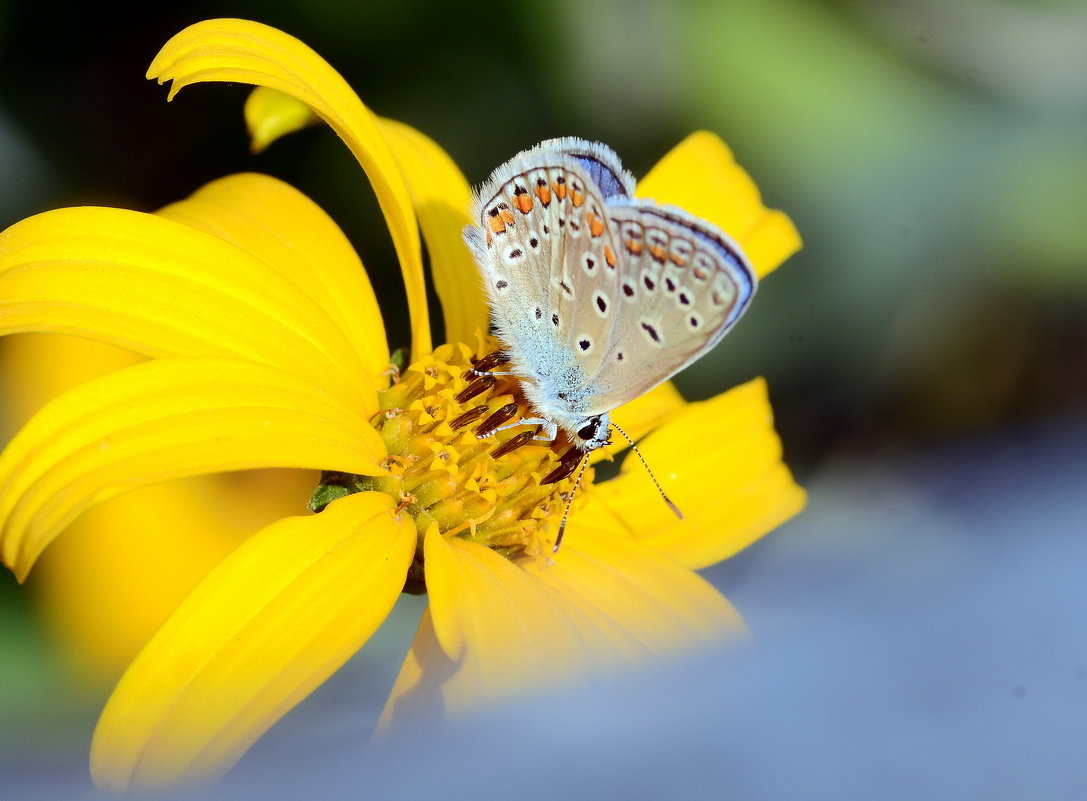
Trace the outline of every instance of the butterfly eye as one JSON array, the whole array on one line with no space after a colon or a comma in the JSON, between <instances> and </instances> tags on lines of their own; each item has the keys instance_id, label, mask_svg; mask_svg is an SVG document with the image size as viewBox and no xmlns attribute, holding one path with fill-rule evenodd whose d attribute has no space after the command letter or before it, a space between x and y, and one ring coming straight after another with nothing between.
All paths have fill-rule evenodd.
<instances>
[{"instance_id":1,"label":"butterfly eye","mask_svg":"<svg viewBox=\"0 0 1087 801\"><path fill-rule=\"evenodd\" d=\"M600 427L601 421L599 417L592 418L583 426L577 432L578 436L582 439L587 441L595 439Z\"/></svg>"}]
</instances>

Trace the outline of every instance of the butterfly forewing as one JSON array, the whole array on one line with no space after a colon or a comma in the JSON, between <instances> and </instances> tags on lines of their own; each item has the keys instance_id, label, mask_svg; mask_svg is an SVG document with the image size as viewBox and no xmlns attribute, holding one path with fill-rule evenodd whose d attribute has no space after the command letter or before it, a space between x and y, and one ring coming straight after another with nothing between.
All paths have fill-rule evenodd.
<instances>
[{"instance_id":1,"label":"butterfly forewing","mask_svg":"<svg viewBox=\"0 0 1087 801\"><path fill-rule=\"evenodd\" d=\"M483 271L497 334L508 345L515 362L533 377L546 381L562 380L576 388L599 369L615 320L614 293L619 269L613 230L607 222L607 207L590 169L622 187L614 165L605 160L607 151L592 153L592 162L582 153L548 150L541 153L530 151L505 164L480 193L476 216L484 237L470 242Z\"/></svg>"}]
</instances>

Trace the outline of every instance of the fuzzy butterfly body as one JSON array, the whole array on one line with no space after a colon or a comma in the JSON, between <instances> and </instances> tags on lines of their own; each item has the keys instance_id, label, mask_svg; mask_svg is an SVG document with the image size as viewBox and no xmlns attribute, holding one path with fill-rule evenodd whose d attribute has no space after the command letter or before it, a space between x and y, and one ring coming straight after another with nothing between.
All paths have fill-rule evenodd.
<instances>
[{"instance_id":1,"label":"fuzzy butterfly body","mask_svg":"<svg viewBox=\"0 0 1087 801\"><path fill-rule=\"evenodd\" d=\"M537 417L524 422L542 423L549 439L561 428L583 452L608 444L609 412L660 384L713 347L747 309L756 287L755 273L737 245L720 229L677 208L633 197L635 181L607 146L574 138L548 140L502 164L476 194L465 239L478 264L490 302L493 327Z\"/></svg>"}]
</instances>

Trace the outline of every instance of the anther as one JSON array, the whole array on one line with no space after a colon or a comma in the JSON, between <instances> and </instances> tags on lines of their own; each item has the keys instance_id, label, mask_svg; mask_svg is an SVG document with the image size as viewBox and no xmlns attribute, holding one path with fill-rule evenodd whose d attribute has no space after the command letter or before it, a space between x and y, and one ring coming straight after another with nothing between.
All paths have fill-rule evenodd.
<instances>
[{"instance_id":1,"label":"anther","mask_svg":"<svg viewBox=\"0 0 1087 801\"><path fill-rule=\"evenodd\" d=\"M576 447L571 447L567 452L560 457L558 465L540 481L542 485L556 483L566 478L573 473L585 455L585 452Z\"/></svg>"},{"instance_id":2,"label":"anther","mask_svg":"<svg viewBox=\"0 0 1087 801\"><path fill-rule=\"evenodd\" d=\"M459 403L464 403L473 398L493 388L498 382L497 378L488 375L480 377L473 381L454 398Z\"/></svg>"},{"instance_id":3,"label":"anther","mask_svg":"<svg viewBox=\"0 0 1087 801\"><path fill-rule=\"evenodd\" d=\"M458 430L474 422L483 416L487 412L489 407L485 404L481 404L470 409L460 415L450 422L450 427L454 430Z\"/></svg>"},{"instance_id":4,"label":"anther","mask_svg":"<svg viewBox=\"0 0 1087 801\"><path fill-rule=\"evenodd\" d=\"M538 431L538 429L523 432L513 437L495 449L491 453L491 458L499 458L508 454L530 442Z\"/></svg>"},{"instance_id":5,"label":"anther","mask_svg":"<svg viewBox=\"0 0 1087 801\"><path fill-rule=\"evenodd\" d=\"M474 365L463 373L462 378L467 379L473 376L478 376L502 364L507 363L508 359L504 353L500 351L495 351L472 362Z\"/></svg>"},{"instance_id":6,"label":"anther","mask_svg":"<svg viewBox=\"0 0 1087 801\"><path fill-rule=\"evenodd\" d=\"M400 502L394 511L394 514L398 514L409 506L417 501L416 497L410 493L402 491L399 494L399 498Z\"/></svg>"},{"instance_id":7,"label":"anther","mask_svg":"<svg viewBox=\"0 0 1087 801\"><path fill-rule=\"evenodd\" d=\"M499 408L478 427L475 430L478 437L483 438L490 435L496 429L516 416L518 412L518 405L511 402Z\"/></svg>"}]
</instances>

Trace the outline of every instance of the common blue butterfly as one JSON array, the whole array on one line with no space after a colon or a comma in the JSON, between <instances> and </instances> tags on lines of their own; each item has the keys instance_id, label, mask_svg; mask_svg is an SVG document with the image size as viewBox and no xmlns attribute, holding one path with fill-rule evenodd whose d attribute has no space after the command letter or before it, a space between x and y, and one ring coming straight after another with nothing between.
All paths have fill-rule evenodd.
<instances>
[{"instance_id":1,"label":"common blue butterfly","mask_svg":"<svg viewBox=\"0 0 1087 801\"><path fill-rule=\"evenodd\" d=\"M719 228L676 207L634 197L635 181L609 146L576 138L551 139L520 153L496 169L474 196L471 212L474 225L466 226L463 236L476 261L489 299L493 326L504 347L504 355L537 417L522 419L512 425L542 425L542 438L553 439L561 428L582 454L609 444L609 412L660 384L711 349L733 326L750 303L756 288L755 272L737 244Z\"/></svg>"}]
</instances>

